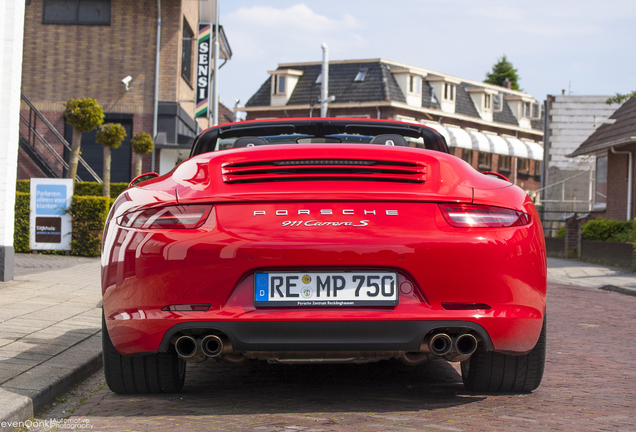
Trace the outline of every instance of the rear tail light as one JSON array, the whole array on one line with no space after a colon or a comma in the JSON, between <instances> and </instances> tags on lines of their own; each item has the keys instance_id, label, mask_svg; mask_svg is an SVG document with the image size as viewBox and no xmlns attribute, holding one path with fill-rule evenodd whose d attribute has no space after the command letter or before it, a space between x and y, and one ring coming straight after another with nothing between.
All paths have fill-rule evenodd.
<instances>
[{"instance_id":1,"label":"rear tail light","mask_svg":"<svg viewBox=\"0 0 636 432\"><path fill-rule=\"evenodd\" d=\"M530 223L530 215L519 211L499 207L467 204L439 204L439 207L445 219L451 226L461 228L483 228L506 227L522 226Z\"/></svg>"},{"instance_id":2,"label":"rear tail light","mask_svg":"<svg viewBox=\"0 0 636 432\"><path fill-rule=\"evenodd\" d=\"M127 213L120 217L119 224L124 227L135 228L158 229L191 229L200 227L206 220L211 210L211 206L193 205L186 206L173 206L157 208Z\"/></svg>"}]
</instances>

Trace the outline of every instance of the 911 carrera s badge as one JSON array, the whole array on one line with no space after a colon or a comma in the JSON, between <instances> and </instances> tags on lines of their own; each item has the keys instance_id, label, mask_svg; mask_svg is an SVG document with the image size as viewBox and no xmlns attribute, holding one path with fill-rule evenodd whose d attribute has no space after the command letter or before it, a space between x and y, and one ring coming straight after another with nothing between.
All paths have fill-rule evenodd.
<instances>
[{"instance_id":1,"label":"911 carrera s badge","mask_svg":"<svg viewBox=\"0 0 636 432\"><path fill-rule=\"evenodd\" d=\"M282 222L282 227L298 227L302 226L309 227L326 227L330 226L335 227L341 226L362 227L368 226L370 220L363 220L354 222L350 221L328 221L322 222L315 220L310 220L306 221L286 221Z\"/></svg>"}]
</instances>

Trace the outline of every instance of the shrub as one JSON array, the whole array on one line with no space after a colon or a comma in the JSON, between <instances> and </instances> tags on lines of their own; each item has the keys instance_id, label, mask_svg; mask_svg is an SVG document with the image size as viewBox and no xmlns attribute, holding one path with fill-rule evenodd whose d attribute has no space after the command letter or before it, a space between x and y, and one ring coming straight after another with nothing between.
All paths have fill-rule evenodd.
<instances>
[{"instance_id":1,"label":"shrub","mask_svg":"<svg viewBox=\"0 0 636 432\"><path fill-rule=\"evenodd\" d=\"M30 252L30 193L16 192L15 211L14 236L14 248L15 252L21 252L26 253Z\"/></svg>"},{"instance_id":2,"label":"shrub","mask_svg":"<svg viewBox=\"0 0 636 432\"><path fill-rule=\"evenodd\" d=\"M88 132L92 130L103 123L104 115L102 108L97 103L94 99L87 98L85 99L74 99L70 98L64 105L65 109L64 116L67 122L78 129L81 133Z\"/></svg>"},{"instance_id":3,"label":"shrub","mask_svg":"<svg viewBox=\"0 0 636 432\"><path fill-rule=\"evenodd\" d=\"M100 251L103 231L106 219L112 200L105 197L91 197L73 196L70 212L72 216L73 224L73 228L71 246L71 254L78 256L100 256Z\"/></svg>"},{"instance_id":4,"label":"shrub","mask_svg":"<svg viewBox=\"0 0 636 432\"><path fill-rule=\"evenodd\" d=\"M563 226L559 228L555 236L555 238L565 238L565 226Z\"/></svg>"},{"instance_id":5,"label":"shrub","mask_svg":"<svg viewBox=\"0 0 636 432\"><path fill-rule=\"evenodd\" d=\"M74 186L74 190L73 194L76 196L102 196L102 190L103 186L101 184L94 182L76 182ZM110 192L111 198L116 198L124 190L128 187L128 183L111 183Z\"/></svg>"},{"instance_id":6,"label":"shrub","mask_svg":"<svg viewBox=\"0 0 636 432\"><path fill-rule=\"evenodd\" d=\"M591 220L584 224L581 231L583 238L587 240L625 242L633 242L636 234L633 228L634 221L620 221L609 219L599 218L597 219Z\"/></svg>"},{"instance_id":7,"label":"shrub","mask_svg":"<svg viewBox=\"0 0 636 432\"><path fill-rule=\"evenodd\" d=\"M16 183L16 192L29 193L30 193L30 180L17 180Z\"/></svg>"}]
</instances>

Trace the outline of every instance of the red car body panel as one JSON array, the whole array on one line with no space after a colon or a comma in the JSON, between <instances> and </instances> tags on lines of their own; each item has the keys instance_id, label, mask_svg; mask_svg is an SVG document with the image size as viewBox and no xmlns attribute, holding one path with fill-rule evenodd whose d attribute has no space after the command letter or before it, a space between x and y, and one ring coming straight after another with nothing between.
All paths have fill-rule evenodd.
<instances>
[{"instance_id":1,"label":"red car body panel","mask_svg":"<svg viewBox=\"0 0 636 432\"><path fill-rule=\"evenodd\" d=\"M488 333L495 351L516 354L527 353L536 345L545 313L546 259L543 233L535 207L524 191L502 180L482 175L456 157L431 150L359 144L290 144L223 150L195 156L167 174L127 189L114 203L105 228L102 259L103 304L108 332L116 349L123 355L157 352L170 329L179 324L207 322L260 323L273 322L460 321L476 323ZM319 270L378 269L398 271L400 288L399 303L396 307L289 308L254 307L254 274L258 271L310 271ZM363 159L414 163L425 173L424 183L376 182L349 180L328 180L245 183L228 182L234 165L288 159L334 159ZM205 204L213 207L204 225L194 229L150 229L122 227L118 222L122 215L139 209L175 205ZM510 208L530 215L529 225L500 228L454 228L445 220L438 203L480 204ZM172 304L211 304L209 311L179 312L161 310ZM491 309L471 310L446 310L441 303L484 303ZM367 222L360 227L317 225L324 222ZM282 224L301 220L300 226ZM333 211L329 216L319 214L326 209Z\"/></svg>"}]
</instances>

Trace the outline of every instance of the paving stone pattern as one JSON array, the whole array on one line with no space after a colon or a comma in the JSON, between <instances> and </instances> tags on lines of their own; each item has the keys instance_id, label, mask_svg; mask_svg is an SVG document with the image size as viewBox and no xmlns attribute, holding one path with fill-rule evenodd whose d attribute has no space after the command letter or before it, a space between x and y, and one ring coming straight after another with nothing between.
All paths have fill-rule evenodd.
<instances>
[{"instance_id":1,"label":"paving stone pattern","mask_svg":"<svg viewBox=\"0 0 636 432\"><path fill-rule=\"evenodd\" d=\"M99 258L91 258L60 255L40 254L34 253L30 254L26 253L16 253L14 263L14 277L29 275L45 272L70 268L81 264L85 264L99 261Z\"/></svg>"},{"instance_id":2,"label":"paving stone pattern","mask_svg":"<svg viewBox=\"0 0 636 432\"><path fill-rule=\"evenodd\" d=\"M179 394L144 396L119 396L104 388L76 412L74 418L88 420L95 431L257 431L261 432L296 431L518 431L530 430L551 431L636 431L636 425L636 342L636 327L633 322L636 298L615 293L574 286L551 283L549 287L547 365L543 383L534 393L493 395L467 392L463 388L457 364L438 361L414 368L388 362L366 365L326 365L292 366L261 363L239 366L222 365L210 360L189 366L185 391Z\"/></svg>"},{"instance_id":3,"label":"paving stone pattern","mask_svg":"<svg viewBox=\"0 0 636 432\"><path fill-rule=\"evenodd\" d=\"M69 385L59 387L58 380L60 376L76 374L76 369L82 367L84 360L100 352L101 311L100 262L92 259L88 263L78 264L68 257L61 257L75 266L68 270L69 265L56 264L64 269L17 277L14 281L0 283L0 415L9 415L14 408L6 406L9 402L24 405L23 409L40 409L42 404L54 397L53 391L65 391Z\"/></svg>"}]
</instances>

